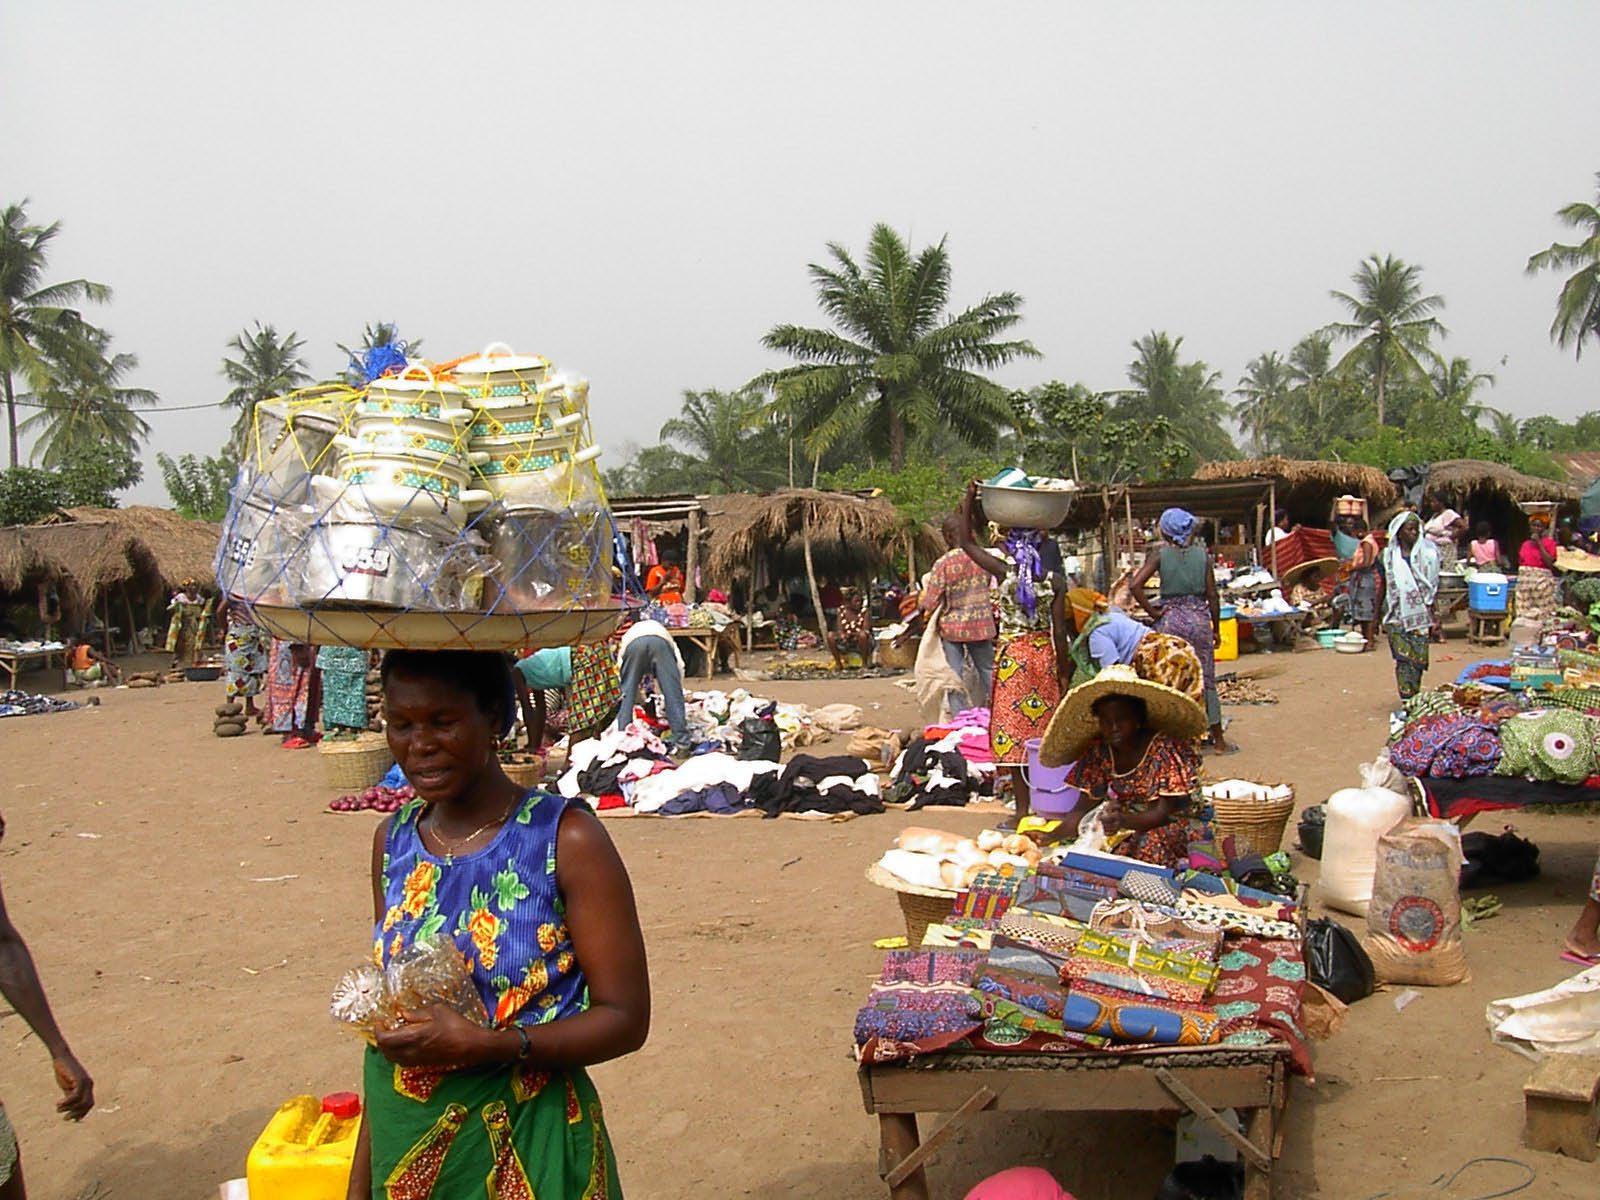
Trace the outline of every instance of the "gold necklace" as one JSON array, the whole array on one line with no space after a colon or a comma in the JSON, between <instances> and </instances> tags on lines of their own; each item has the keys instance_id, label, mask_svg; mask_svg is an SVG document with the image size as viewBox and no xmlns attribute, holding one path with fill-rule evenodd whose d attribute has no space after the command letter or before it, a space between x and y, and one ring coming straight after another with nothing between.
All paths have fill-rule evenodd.
<instances>
[{"instance_id":1,"label":"gold necklace","mask_svg":"<svg viewBox=\"0 0 1600 1200\"><path fill-rule=\"evenodd\" d=\"M444 857L445 865L453 865L455 851L495 825L504 823L511 816L511 806L500 817L492 819L469 834L455 839L446 839L437 829L436 817L433 829L435 838L445 846Z\"/></svg>"}]
</instances>

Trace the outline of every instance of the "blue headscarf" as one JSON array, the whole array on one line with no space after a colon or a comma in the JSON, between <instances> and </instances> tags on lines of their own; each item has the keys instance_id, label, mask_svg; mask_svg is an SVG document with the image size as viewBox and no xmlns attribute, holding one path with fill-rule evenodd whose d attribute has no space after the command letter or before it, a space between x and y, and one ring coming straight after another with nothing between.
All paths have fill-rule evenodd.
<instances>
[{"instance_id":1,"label":"blue headscarf","mask_svg":"<svg viewBox=\"0 0 1600 1200\"><path fill-rule=\"evenodd\" d=\"M1159 519L1159 528L1162 535L1179 547L1186 547L1192 537L1197 521L1194 515L1180 508L1175 507L1164 510Z\"/></svg>"}]
</instances>

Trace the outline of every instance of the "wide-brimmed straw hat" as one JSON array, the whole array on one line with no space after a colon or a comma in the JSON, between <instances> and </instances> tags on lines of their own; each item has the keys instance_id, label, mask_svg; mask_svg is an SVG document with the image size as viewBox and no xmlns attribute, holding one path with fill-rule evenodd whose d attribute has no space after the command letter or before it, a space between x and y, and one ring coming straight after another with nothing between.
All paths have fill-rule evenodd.
<instances>
[{"instance_id":1,"label":"wide-brimmed straw hat","mask_svg":"<svg viewBox=\"0 0 1600 1200\"><path fill-rule=\"evenodd\" d=\"M1042 739L1040 761L1043 766L1057 767L1077 760L1099 735L1099 723L1092 706L1106 696L1127 696L1142 700L1147 708L1149 726L1180 738L1197 739L1206 733L1208 726L1205 710L1186 694L1170 687L1141 678L1130 666L1118 664L1103 668L1096 677L1071 689L1058 706Z\"/></svg>"},{"instance_id":2,"label":"wide-brimmed straw hat","mask_svg":"<svg viewBox=\"0 0 1600 1200\"><path fill-rule=\"evenodd\" d=\"M1320 575L1324 572L1336 569L1341 561L1336 557L1324 557L1304 561L1284 570L1279 577L1281 584L1285 587L1292 587L1308 576L1313 575Z\"/></svg>"}]
</instances>

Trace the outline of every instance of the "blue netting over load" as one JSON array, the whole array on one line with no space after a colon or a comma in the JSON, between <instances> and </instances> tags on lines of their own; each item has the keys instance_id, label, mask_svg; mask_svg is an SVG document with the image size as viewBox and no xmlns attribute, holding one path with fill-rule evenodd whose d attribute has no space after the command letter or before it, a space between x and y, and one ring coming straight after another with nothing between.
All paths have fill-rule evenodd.
<instances>
[{"instance_id":1,"label":"blue netting over load","mask_svg":"<svg viewBox=\"0 0 1600 1200\"><path fill-rule=\"evenodd\" d=\"M554 374L544 359L495 348L439 368L417 363L356 388L314 388L259 404L216 561L219 587L253 606L259 621L279 637L381 648L398 646L499 648L595 640L614 629L622 609L616 532L600 481L588 415L588 383Z\"/></svg>"}]
</instances>

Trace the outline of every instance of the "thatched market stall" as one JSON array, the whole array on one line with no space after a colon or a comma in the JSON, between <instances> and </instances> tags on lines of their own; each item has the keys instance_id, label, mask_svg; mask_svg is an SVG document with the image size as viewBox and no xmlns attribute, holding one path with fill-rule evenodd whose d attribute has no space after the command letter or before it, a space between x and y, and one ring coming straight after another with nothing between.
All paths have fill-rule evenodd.
<instances>
[{"instance_id":1,"label":"thatched market stall","mask_svg":"<svg viewBox=\"0 0 1600 1200\"><path fill-rule=\"evenodd\" d=\"M1347 494L1365 498L1375 514L1398 503L1399 491L1383 472L1374 467L1336 461L1296 460L1273 456L1261 459L1209 463L1198 469L1196 479L1204 481L1263 478L1275 481L1275 507L1288 511L1293 523L1324 528L1330 525L1336 497Z\"/></svg>"},{"instance_id":2,"label":"thatched market stall","mask_svg":"<svg viewBox=\"0 0 1600 1200\"><path fill-rule=\"evenodd\" d=\"M1471 525L1486 520L1503 547L1513 550L1528 536L1528 521L1518 505L1531 502L1550 501L1576 509L1580 496L1579 490L1570 484L1527 475L1503 464L1477 460L1439 460L1429 467L1423 493L1425 500L1446 504L1463 514Z\"/></svg>"}]
</instances>

